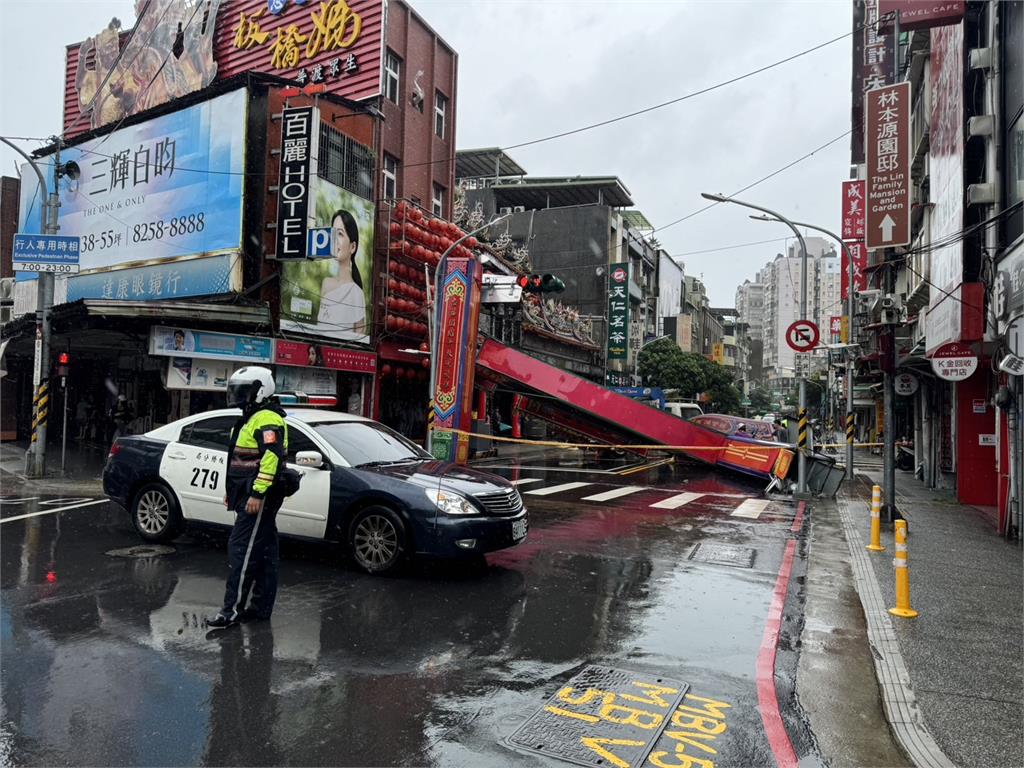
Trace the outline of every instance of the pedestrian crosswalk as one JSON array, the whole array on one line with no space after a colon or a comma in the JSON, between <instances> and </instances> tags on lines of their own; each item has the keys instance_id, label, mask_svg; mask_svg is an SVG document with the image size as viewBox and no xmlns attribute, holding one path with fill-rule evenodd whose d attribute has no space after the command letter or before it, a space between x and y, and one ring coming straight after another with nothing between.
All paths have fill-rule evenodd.
<instances>
[{"instance_id":1,"label":"pedestrian crosswalk","mask_svg":"<svg viewBox=\"0 0 1024 768\"><path fill-rule=\"evenodd\" d=\"M757 520L768 511L773 502L769 499L755 498L743 493L687 491L666 493L666 489L637 485L607 487L606 483L582 481L562 482L551 485L543 485L545 478L534 478L511 479L512 484L520 488L524 497L549 498L562 502L600 504L619 502L634 508L646 508L662 510L677 510L700 501L701 506L742 520Z\"/></svg>"}]
</instances>

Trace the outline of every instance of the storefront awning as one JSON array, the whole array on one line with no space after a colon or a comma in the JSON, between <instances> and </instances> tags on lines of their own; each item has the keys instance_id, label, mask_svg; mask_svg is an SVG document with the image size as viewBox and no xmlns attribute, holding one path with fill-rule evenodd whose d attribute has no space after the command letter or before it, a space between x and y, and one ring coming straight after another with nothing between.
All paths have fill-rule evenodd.
<instances>
[{"instance_id":1,"label":"storefront awning","mask_svg":"<svg viewBox=\"0 0 1024 768\"><path fill-rule=\"evenodd\" d=\"M74 302L55 306L51 313L51 323L55 325L73 322L78 319L97 318L200 322L214 326L231 325L253 326L270 324L272 320L270 309L266 305L176 301L126 301L95 299L84 299ZM35 312L23 316L3 327L2 337L7 340L35 334Z\"/></svg>"}]
</instances>

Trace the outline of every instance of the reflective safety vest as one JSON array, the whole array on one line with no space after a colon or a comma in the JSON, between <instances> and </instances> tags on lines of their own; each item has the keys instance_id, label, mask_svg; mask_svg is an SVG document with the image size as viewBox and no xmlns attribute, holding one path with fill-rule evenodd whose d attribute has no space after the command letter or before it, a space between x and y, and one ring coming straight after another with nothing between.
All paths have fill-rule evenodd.
<instances>
[{"instance_id":1,"label":"reflective safety vest","mask_svg":"<svg viewBox=\"0 0 1024 768\"><path fill-rule=\"evenodd\" d=\"M233 433L233 443L229 457L227 477L227 490L230 503L234 507L242 495L263 498L272 487L283 464L287 452L288 440L284 412L279 406L271 405L262 408L251 415L240 428Z\"/></svg>"}]
</instances>

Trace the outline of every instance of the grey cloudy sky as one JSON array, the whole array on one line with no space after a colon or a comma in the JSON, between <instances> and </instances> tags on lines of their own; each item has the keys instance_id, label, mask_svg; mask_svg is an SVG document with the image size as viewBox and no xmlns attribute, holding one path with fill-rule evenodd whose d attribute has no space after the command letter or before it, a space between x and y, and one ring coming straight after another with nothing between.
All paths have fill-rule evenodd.
<instances>
[{"instance_id":1,"label":"grey cloudy sky","mask_svg":"<svg viewBox=\"0 0 1024 768\"><path fill-rule=\"evenodd\" d=\"M850 32L850 0L806 2L775 0L576 2L553 0L413 0L412 5L459 53L458 148L514 145L651 106L743 74ZM656 228L704 207L701 191L732 193L849 130L850 36L830 46L720 90L605 127L509 152L531 175L618 175ZM60 130L64 47L98 31L115 15L128 27L134 20L132 0L1 0L0 17L6 40L0 48L0 134L43 137ZM750 221L743 208L721 205L656 234L672 255L779 237L780 242L684 257L687 273L704 276L713 305L731 306L736 285L784 248L783 226ZM743 199L778 209L788 215L834 229L839 227L840 183L848 174L849 141L846 137L802 163L743 194ZM0 148L0 172L13 174L15 154Z\"/></svg>"}]
</instances>

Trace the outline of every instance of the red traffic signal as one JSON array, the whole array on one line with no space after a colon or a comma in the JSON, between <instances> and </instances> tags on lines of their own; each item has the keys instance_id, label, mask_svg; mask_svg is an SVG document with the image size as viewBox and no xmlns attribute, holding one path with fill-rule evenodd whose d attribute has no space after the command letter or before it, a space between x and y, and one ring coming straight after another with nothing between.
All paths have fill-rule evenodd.
<instances>
[{"instance_id":1,"label":"red traffic signal","mask_svg":"<svg viewBox=\"0 0 1024 768\"><path fill-rule=\"evenodd\" d=\"M538 293L542 291L543 280L541 276L536 274L520 276L517 281L518 285L526 292L531 293Z\"/></svg>"},{"instance_id":2,"label":"red traffic signal","mask_svg":"<svg viewBox=\"0 0 1024 768\"><path fill-rule=\"evenodd\" d=\"M61 352L58 357L58 365L65 366L69 365L69 355L65 352Z\"/></svg>"}]
</instances>

